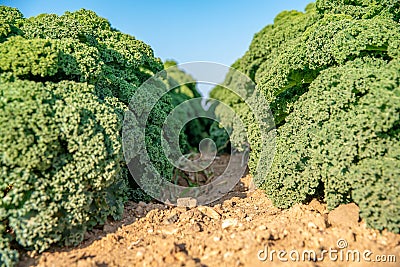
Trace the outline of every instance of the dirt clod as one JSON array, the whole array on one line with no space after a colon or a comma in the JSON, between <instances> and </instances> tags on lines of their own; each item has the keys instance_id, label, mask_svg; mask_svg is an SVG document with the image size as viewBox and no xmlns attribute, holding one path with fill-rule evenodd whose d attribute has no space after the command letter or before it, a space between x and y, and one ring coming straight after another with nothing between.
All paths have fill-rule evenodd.
<instances>
[{"instance_id":1,"label":"dirt clod","mask_svg":"<svg viewBox=\"0 0 400 267\"><path fill-rule=\"evenodd\" d=\"M221 219L220 218L220 214L212 208L211 207L203 206L199 206L198 209L200 211L205 215L215 220Z\"/></svg>"},{"instance_id":2,"label":"dirt clod","mask_svg":"<svg viewBox=\"0 0 400 267\"><path fill-rule=\"evenodd\" d=\"M349 204L341 205L329 213L328 218L329 223L334 226L342 226L346 227L347 226L349 227L357 225L357 224L359 220L359 208L356 204L352 203Z\"/></svg>"}]
</instances>

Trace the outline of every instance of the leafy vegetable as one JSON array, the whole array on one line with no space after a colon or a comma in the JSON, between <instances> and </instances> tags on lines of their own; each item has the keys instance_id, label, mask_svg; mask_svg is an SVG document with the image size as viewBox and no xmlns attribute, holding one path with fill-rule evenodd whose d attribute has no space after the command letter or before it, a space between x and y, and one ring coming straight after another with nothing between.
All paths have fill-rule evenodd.
<instances>
[{"instance_id":1,"label":"leafy vegetable","mask_svg":"<svg viewBox=\"0 0 400 267\"><path fill-rule=\"evenodd\" d=\"M284 11L276 17L273 25L269 25L256 34L246 54L231 66L245 73L256 82L258 88L270 102L278 129L277 152L269 174L256 181L278 207L286 208L315 196L323 196L330 209L353 200L360 206L362 216L370 226L379 229L385 228L394 232L399 232L400 218L400 187L398 182L400 153L399 144L400 78L399 54L400 48L399 1L333 1L321 1L308 5L304 13L296 11ZM212 95L233 107L247 123L247 127L257 132L254 116L240 98L220 86L213 90ZM260 140L256 133L248 137L252 148L249 165L250 170L254 175L260 156ZM240 144L243 130L233 128L233 142ZM225 86L235 86L227 75Z\"/></svg>"}]
</instances>

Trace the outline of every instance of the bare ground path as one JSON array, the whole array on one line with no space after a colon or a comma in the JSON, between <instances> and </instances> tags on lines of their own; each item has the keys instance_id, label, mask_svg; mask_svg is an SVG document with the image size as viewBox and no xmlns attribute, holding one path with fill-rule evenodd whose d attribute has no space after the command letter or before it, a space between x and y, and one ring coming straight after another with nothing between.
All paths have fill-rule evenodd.
<instances>
[{"instance_id":1,"label":"bare ground path","mask_svg":"<svg viewBox=\"0 0 400 267\"><path fill-rule=\"evenodd\" d=\"M325 205L315 200L306 205L298 205L286 210L276 209L262 191L251 189L251 176L245 176L233 190L222 199L212 205L192 208L171 207L156 203L127 203L123 220L118 222L108 222L105 226L87 233L83 242L76 248L54 248L40 255L23 256L19 266L143 266L292 266L400 266L400 235L368 229L363 221L358 222L358 209L353 203L328 214ZM338 249L338 239L343 241L339 246L348 245L343 250L344 256L342 261L338 252L336 261L331 261L326 253L324 262L309 260L305 250L314 250L320 259L322 250ZM288 254L280 256L289 260L285 263L280 261L275 253L271 262L270 258L263 262L258 259L258 253L268 247L268 255L274 250L285 250ZM397 261L390 263L366 262L362 259L363 250L369 250L373 253L367 257L374 261L378 255L387 256L394 255ZM345 261L349 250L357 250L361 252L361 262L354 262L349 254L350 261ZM289 252L293 249L297 250L301 259L304 254L306 260L293 262L289 257ZM291 252L291 257L296 258L295 252ZM259 255L264 258L265 253Z\"/></svg>"}]
</instances>

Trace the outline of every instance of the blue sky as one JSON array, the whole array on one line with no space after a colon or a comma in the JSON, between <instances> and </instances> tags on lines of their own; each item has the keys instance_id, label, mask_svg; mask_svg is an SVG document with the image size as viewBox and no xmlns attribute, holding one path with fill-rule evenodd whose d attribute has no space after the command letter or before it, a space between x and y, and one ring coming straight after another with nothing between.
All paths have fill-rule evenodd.
<instances>
[{"instance_id":1,"label":"blue sky","mask_svg":"<svg viewBox=\"0 0 400 267\"><path fill-rule=\"evenodd\" d=\"M125 33L128 33L145 42L153 48L156 56L162 59L173 59L181 63L196 61L209 61L224 64L229 66L237 59L243 55L249 46L254 34L268 24L272 23L275 16L281 11L294 9L303 11L305 6L313 0L298 0L294 1L284 0L278 1L274 0L255 0L251 1L237 0L217 0L189 1L177 0L171 1L153 0L131 1L125 0L121 1L69 0L52 1L48 0L0 0L0 4L16 7L27 17L33 16L43 13L53 13L61 15L66 11L73 11L82 8L93 10L99 15L108 19L114 27ZM202 90L205 94L209 88L203 87ZM195 73L190 73L195 77Z\"/></svg>"}]
</instances>

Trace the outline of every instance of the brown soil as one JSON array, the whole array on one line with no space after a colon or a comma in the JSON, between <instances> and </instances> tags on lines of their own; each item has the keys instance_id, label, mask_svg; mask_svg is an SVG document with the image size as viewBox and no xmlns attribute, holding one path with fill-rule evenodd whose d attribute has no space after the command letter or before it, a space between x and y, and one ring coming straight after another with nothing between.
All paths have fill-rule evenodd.
<instances>
[{"instance_id":1,"label":"brown soil","mask_svg":"<svg viewBox=\"0 0 400 267\"><path fill-rule=\"evenodd\" d=\"M168 206L156 203L126 203L123 221L110 221L99 229L95 229L85 235L85 240L76 248L54 248L40 255L23 255L19 266L174 266L336 266L400 266L400 235L368 229L363 221L359 221L357 205L352 204L342 206L328 214L325 205L314 199L306 205L298 205L286 210L275 208L267 197L260 191L251 186L251 178L248 174L226 197L211 205L189 208ZM321 250L337 249L342 252L336 254L339 258L335 261L329 260L329 254L325 254L324 261L309 261L305 250L315 250L317 258L321 258ZM282 256L288 259L286 263L279 261L275 252L272 260L260 261L257 255L267 247L270 256L272 250L286 250L288 254ZM373 253L367 256L373 261L377 255L395 255L396 262L389 263L365 262L362 258L363 250L369 250ZM359 250L361 253L361 261L346 261L346 253L351 250ZM299 252L300 261L292 261L289 256L289 252L294 249ZM338 248L338 239L344 239L348 245L343 250ZM344 261L339 259L342 253ZM260 253L262 258L266 253ZM305 255L305 261L300 260ZM295 253L291 257L297 257Z\"/></svg>"}]
</instances>

